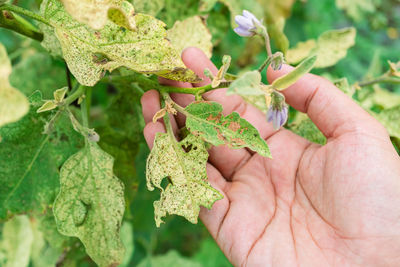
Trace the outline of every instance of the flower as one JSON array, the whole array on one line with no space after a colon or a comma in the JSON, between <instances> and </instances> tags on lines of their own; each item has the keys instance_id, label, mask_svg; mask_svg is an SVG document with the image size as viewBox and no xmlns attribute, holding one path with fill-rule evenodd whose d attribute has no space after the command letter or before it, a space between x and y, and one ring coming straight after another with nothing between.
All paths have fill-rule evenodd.
<instances>
[{"instance_id":1,"label":"flower","mask_svg":"<svg viewBox=\"0 0 400 267\"><path fill-rule=\"evenodd\" d=\"M279 107L272 105L270 106L267 113L267 118L268 122L272 122L275 130L279 130L287 121L288 117L288 107L285 103L280 109Z\"/></svg>"},{"instance_id":2,"label":"flower","mask_svg":"<svg viewBox=\"0 0 400 267\"><path fill-rule=\"evenodd\" d=\"M273 56L271 64L271 67L276 71L281 69L282 68L282 64L285 62L283 54L280 52L276 52Z\"/></svg>"},{"instance_id":3,"label":"flower","mask_svg":"<svg viewBox=\"0 0 400 267\"><path fill-rule=\"evenodd\" d=\"M233 30L239 35L243 37L247 37L254 36L256 33L257 28L263 27L262 24L251 12L244 10L242 15L238 15L235 17L235 21L238 25L239 26Z\"/></svg>"}]
</instances>

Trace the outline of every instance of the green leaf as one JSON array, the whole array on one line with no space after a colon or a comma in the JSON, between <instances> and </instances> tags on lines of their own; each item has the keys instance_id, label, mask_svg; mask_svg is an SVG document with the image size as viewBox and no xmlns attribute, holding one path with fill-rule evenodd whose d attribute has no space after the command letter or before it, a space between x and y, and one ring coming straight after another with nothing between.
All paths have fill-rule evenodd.
<instances>
[{"instance_id":1,"label":"green leaf","mask_svg":"<svg viewBox=\"0 0 400 267\"><path fill-rule=\"evenodd\" d=\"M303 76L311 71L313 67L316 62L317 58L316 56L311 56L302 62L293 70L289 73L276 79L271 85L274 89L278 90L282 90L286 89L298 81Z\"/></svg>"},{"instance_id":2,"label":"green leaf","mask_svg":"<svg viewBox=\"0 0 400 267\"><path fill-rule=\"evenodd\" d=\"M0 145L0 220L17 213L23 213L33 211L41 212L54 200L59 188L59 168L66 159L75 152L82 144L82 138L73 129L68 118L64 113L60 113L52 122L47 123L55 115L50 113L37 114L36 111L42 103L41 92L36 92L29 99L31 106L29 113L21 120L15 123L10 124L0 128L0 134L1 138ZM53 130L50 135L42 134L45 127Z\"/></svg>"},{"instance_id":3,"label":"green leaf","mask_svg":"<svg viewBox=\"0 0 400 267\"><path fill-rule=\"evenodd\" d=\"M63 101L68 90L68 87L63 87L65 88L58 89L53 93L54 99L56 103L61 103Z\"/></svg>"},{"instance_id":4,"label":"green leaf","mask_svg":"<svg viewBox=\"0 0 400 267\"><path fill-rule=\"evenodd\" d=\"M155 216L156 224L158 228L162 222L162 218L168 214L176 214L184 217L192 223L197 223L201 205L210 210L214 202L222 198L221 194L208 183L207 178L206 166L208 158L208 154L203 142L191 134L179 143L175 139L175 138L164 133L158 133L155 139L153 148L147 160L146 175L148 190L153 191L155 187L161 190L160 200L154 202ZM168 185L163 189L162 183L164 179L168 179Z\"/></svg>"},{"instance_id":5,"label":"green leaf","mask_svg":"<svg viewBox=\"0 0 400 267\"><path fill-rule=\"evenodd\" d=\"M138 267L150 267L148 266L157 267L172 267L170 266L177 267L202 267L202 265L201 264L194 261L181 256L178 252L172 250L165 254L164 255L154 256L149 259L145 259L138 264Z\"/></svg>"},{"instance_id":6,"label":"green leaf","mask_svg":"<svg viewBox=\"0 0 400 267\"><path fill-rule=\"evenodd\" d=\"M154 0L150 1L146 0L133 0L133 5L134 7L136 12L141 13L147 14L153 16L155 16L164 8L165 4L165 0Z\"/></svg>"},{"instance_id":7,"label":"green leaf","mask_svg":"<svg viewBox=\"0 0 400 267\"><path fill-rule=\"evenodd\" d=\"M166 38L166 31L162 22L148 15L140 14L135 15L135 19L137 27L137 31L122 30L118 25L108 21L106 25L102 30L94 30L85 25L78 22L71 18L65 10L60 2L56 0L45 0L41 6L41 13L55 29L55 33L61 45L64 58L67 63L69 68L80 84L88 86L93 86L102 78L106 71L111 71L119 67L124 66L141 73L152 73L169 79L190 82L197 82L200 80L192 71L187 69L183 63L179 55Z\"/></svg>"},{"instance_id":8,"label":"green leaf","mask_svg":"<svg viewBox=\"0 0 400 267\"><path fill-rule=\"evenodd\" d=\"M326 144L327 139L326 138L313 122L309 118L305 116L301 121L291 128L292 131L297 134L312 142L323 145Z\"/></svg>"},{"instance_id":9,"label":"green leaf","mask_svg":"<svg viewBox=\"0 0 400 267\"><path fill-rule=\"evenodd\" d=\"M40 113L56 109L57 108L57 104L52 100L47 100L37 111L37 113Z\"/></svg>"},{"instance_id":10,"label":"green leaf","mask_svg":"<svg viewBox=\"0 0 400 267\"><path fill-rule=\"evenodd\" d=\"M136 26L135 23L133 6L127 1L121 0L77 0L61 0L65 7L68 13L75 19L80 22L88 25L92 28L97 30L101 29L106 25L108 20L110 20L122 27L132 30L134 30Z\"/></svg>"},{"instance_id":11,"label":"green leaf","mask_svg":"<svg viewBox=\"0 0 400 267\"><path fill-rule=\"evenodd\" d=\"M17 216L6 222L3 227L3 234L2 238L0 242L0 256L2 253L5 260L5 262L1 262L1 255L0 258L0 262L1 266L6 267L26 267L29 265L29 261L31 252L31 247L33 240L33 235L28 216L24 215L20 215L22 216Z\"/></svg>"},{"instance_id":12,"label":"green leaf","mask_svg":"<svg viewBox=\"0 0 400 267\"><path fill-rule=\"evenodd\" d=\"M332 66L345 57L346 57L348 49L355 45L356 29L352 27L343 29L326 31L320 35L317 41L313 40L309 40L305 42L298 43L296 47L288 51L286 59L288 63L292 64L296 64L308 56L316 54L318 57L314 67L319 68L324 68Z\"/></svg>"},{"instance_id":13,"label":"green leaf","mask_svg":"<svg viewBox=\"0 0 400 267\"><path fill-rule=\"evenodd\" d=\"M202 266L210 266L227 267L231 267L232 265L227 259L226 257L216 243L211 237L209 237L201 242L200 248L193 257L196 261L202 264Z\"/></svg>"},{"instance_id":14,"label":"green leaf","mask_svg":"<svg viewBox=\"0 0 400 267\"><path fill-rule=\"evenodd\" d=\"M385 127L389 133L390 136L400 139L400 105L395 107L385 110L380 113L376 115L376 117Z\"/></svg>"},{"instance_id":15,"label":"green leaf","mask_svg":"<svg viewBox=\"0 0 400 267\"><path fill-rule=\"evenodd\" d=\"M123 184L113 173L113 158L99 148L97 144L89 141L85 148L69 158L64 164L61 169L60 180L61 189L55 201L53 209L58 229L64 235L78 237L84 245L89 256L100 266L115 266L122 262L124 254L124 248L120 239L119 235L124 209L124 197Z\"/></svg>"},{"instance_id":16,"label":"green leaf","mask_svg":"<svg viewBox=\"0 0 400 267\"><path fill-rule=\"evenodd\" d=\"M125 221L122 225L121 230L121 239L126 251L125 254L124 258L122 262L119 266L120 267L129 267L130 261L133 256L135 248L134 245L134 233L132 224L129 222Z\"/></svg>"},{"instance_id":17,"label":"green leaf","mask_svg":"<svg viewBox=\"0 0 400 267\"><path fill-rule=\"evenodd\" d=\"M227 92L227 95L237 94L242 96L245 95L263 95L265 94L261 87L261 79L262 79L261 75L259 71L255 70L255 71L246 72L231 84Z\"/></svg>"},{"instance_id":18,"label":"green leaf","mask_svg":"<svg viewBox=\"0 0 400 267\"><path fill-rule=\"evenodd\" d=\"M9 76L11 73L11 64L8 58L6 50L4 46L0 42L0 127L6 124L17 121L23 117L27 113L29 109L29 103L26 97L19 91L11 86L9 82Z\"/></svg>"},{"instance_id":19,"label":"green leaf","mask_svg":"<svg viewBox=\"0 0 400 267\"><path fill-rule=\"evenodd\" d=\"M224 145L228 145L233 148L240 148L247 147L265 157L271 157L269 149L267 144L260 136L256 128L244 119L240 117L238 113L234 112L226 117L222 114L223 109L221 105L215 102L196 102L189 105L185 108L185 114L187 117L186 126L192 134L196 135L215 146Z\"/></svg>"},{"instance_id":20,"label":"green leaf","mask_svg":"<svg viewBox=\"0 0 400 267\"><path fill-rule=\"evenodd\" d=\"M46 53L39 53L37 52L27 57L23 57L13 68L13 70L10 76L10 83L17 88L27 96L31 95L37 90L41 91L44 99L52 99L54 90L66 86L67 82L65 75L65 64L62 60L53 58Z\"/></svg>"},{"instance_id":21,"label":"green leaf","mask_svg":"<svg viewBox=\"0 0 400 267\"><path fill-rule=\"evenodd\" d=\"M185 48L192 47L196 47L200 49L211 59L213 45L211 41L212 37L202 18L198 16L194 16L186 19L182 21L176 21L173 27L167 33L167 37L171 42L173 46L180 55Z\"/></svg>"}]
</instances>

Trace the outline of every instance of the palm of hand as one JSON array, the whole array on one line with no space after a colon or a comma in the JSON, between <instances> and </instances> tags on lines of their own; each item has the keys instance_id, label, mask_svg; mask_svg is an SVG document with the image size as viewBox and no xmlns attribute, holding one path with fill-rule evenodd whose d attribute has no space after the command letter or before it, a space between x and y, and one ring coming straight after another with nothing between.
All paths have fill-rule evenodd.
<instances>
[{"instance_id":1,"label":"palm of hand","mask_svg":"<svg viewBox=\"0 0 400 267\"><path fill-rule=\"evenodd\" d=\"M222 89L205 94L205 99L220 102L224 107L224 112L229 113L236 111L256 127L271 149L273 160L264 158L245 149L234 150L224 147L211 148L207 170L210 182L224 195L224 199L216 202L211 210L202 209L200 217L227 257L236 266L397 266L400 260L400 161L384 128L349 98L328 82L316 76L308 75L293 86L284 91L287 101L295 108L306 113L328 138L328 143L324 146L311 143L287 130L274 131L266 122L263 114L237 96L227 97ZM151 148L156 132L165 130L161 122L151 123L151 117L160 109L157 91L149 91L142 98L143 111L146 123L144 134ZM215 66L197 49L187 49L183 55L184 63L201 76L205 67L216 72ZM174 100L183 106L194 100L185 95L174 95ZM291 70L287 66L280 72L268 71L270 81ZM184 118L178 117L173 122L175 129L183 124ZM181 84L168 82L176 86Z\"/></svg>"}]
</instances>

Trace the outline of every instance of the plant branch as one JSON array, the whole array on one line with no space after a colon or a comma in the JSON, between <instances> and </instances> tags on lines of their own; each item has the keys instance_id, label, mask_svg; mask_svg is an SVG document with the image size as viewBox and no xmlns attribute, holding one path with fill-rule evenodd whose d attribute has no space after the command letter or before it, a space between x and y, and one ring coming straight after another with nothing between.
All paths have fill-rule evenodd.
<instances>
[{"instance_id":1,"label":"plant branch","mask_svg":"<svg viewBox=\"0 0 400 267\"><path fill-rule=\"evenodd\" d=\"M66 98L65 102L66 106L68 106L78 99L81 96L85 93L86 89L86 87L82 85L79 85L78 89Z\"/></svg>"},{"instance_id":2,"label":"plant branch","mask_svg":"<svg viewBox=\"0 0 400 267\"><path fill-rule=\"evenodd\" d=\"M269 56L267 57L272 59L272 51L270 42L270 38L267 30L264 26L263 28L263 32L262 34L265 40L266 50L268 55Z\"/></svg>"},{"instance_id":3,"label":"plant branch","mask_svg":"<svg viewBox=\"0 0 400 267\"><path fill-rule=\"evenodd\" d=\"M35 40L39 41L40 43L43 39L43 34L34 26L29 22L23 18L17 15L5 10L1 10L1 6L0 9L0 27L8 29Z\"/></svg>"},{"instance_id":4,"label":"plant branch","mask_svg":"<svg viewBox=\"0 0 400 267\"><path fill-rule=\"evenodd\" d=\"M272 58L274 58L269 56L258 69L258 73L259 72L261 73L264 69L266 67L272 62Z\"/></svg>"},{"instance_id":5,"label":"plant branch","mask_svg":"<svg viewBox=\"0 0 400 267\"><path fill-rule=\"evenodd\" d=\"M3 4L5 5L0 6L0 10L6 10L14 12L18 14L23 15L30 18L43 23L49 26L51 26L47 20L43 17L42 16L28 10L20 7L18 6L7 4Z\"/></svg>"},{"instance_id":6,"label":"plant branch","mask_svg":"<svg viewBox=\"0 0 400 267\"><path fill-rule=\"evenodd\" d=\"M358 83L357 85L360 87L363 87L371 85L378 83L385 83L396 84L400 84L400 78L392 77L386 73L381 76L371 80Z\"/></svg>"},{"instance_id":7,"label":"plant branch","mask_svg":"<svg viewBox=\"0 0 400 267\"><path fill-rule=\"evenodd\" d=\"M174 143L176 143L176 141L172 126L170 119L170 116L168 112L167 112L165 116L163 118L166 130L169 136L174 140L175 140ZM167 101L172 101L172 103L174 103L167 92L163 91L161 91L161 96L163 100L164 106Z\"/></svg>"}]
</instances>

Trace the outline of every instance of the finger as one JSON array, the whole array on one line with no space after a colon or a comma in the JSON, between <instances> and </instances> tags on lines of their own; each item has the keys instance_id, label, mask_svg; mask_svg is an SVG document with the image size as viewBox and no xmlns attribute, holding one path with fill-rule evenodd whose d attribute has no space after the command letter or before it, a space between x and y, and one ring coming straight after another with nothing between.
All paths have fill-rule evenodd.
<instances>
[{"instance_id":1,"label":"finger","mask_svg":"<svg viewBox=\"0 0 400 267\"><path fill-rule=\"evenodd\" d=\"M271 124L267 123L265 115L259 110L246 102L238 95L227 96L226 93L227 89L220 89L211 91L203 95L206 100L218 102L224 107L224 114L229 114L235 111L243 118L252 124L259 131L262 138L266 139L275 132ZM188 48L182 53L182 58L186 66L194 71L200 77L204 78L204 80L201 84L202 86L210 83L210 79L205 79L203 72L205 68L209 68L215 75L218 69L213 64L201 50L196 48Z\"/></svg>"},{"instance_id":2,"label":"finger","mask_svg":"<svg viewBox=\"0 0 400 267\"><path fill-rule=\"evenodd\" d=\"M160 132L165 133L165 128L163 124L164 123L158 122L154 123L150 122L145 126L144 131L144 135L146 142L151 150L153 148L154 142L155 137L156 133Z\"/></svg>"},{"instance_id":3,"label":"finger","mask_svg":"<svg viewBox=\"0 0 400 267\"><path fill-rule=\"evenodd\" d=\"M151 123L152 123L154 115L161 109L160 105L159 94L156 90L151 90L144 93L141 99L142 109L143 116L146 124ZM172 115L170 115L171 123L173 130L174 134L177 135L178 129L177 123ZM162 118L161 117L158 121L158 122L162 122Z\"/></svg>"},{"instance_id":4,"label":"finger","mask_svg":"<svg viewBox=\"0 0 400 267\"><path fill-rule=\"evenodd\" d=\"M322 132L327 137L336 137L346 133L362 130L359 126L370 128L376 127L371 116L358 105L349 97L342 92L329 81L321 77L311 74L307 74L300 79L293 85L283 91L287 102L296 109L302 112L307 113L310 118ZM271 68L268 68L267 75L269 82L272 83L275 79L292 71L293 67L284 64L281 70L275 71ZM374 127L368 127L369 124Z\"/></svg>"}]
</instances>

